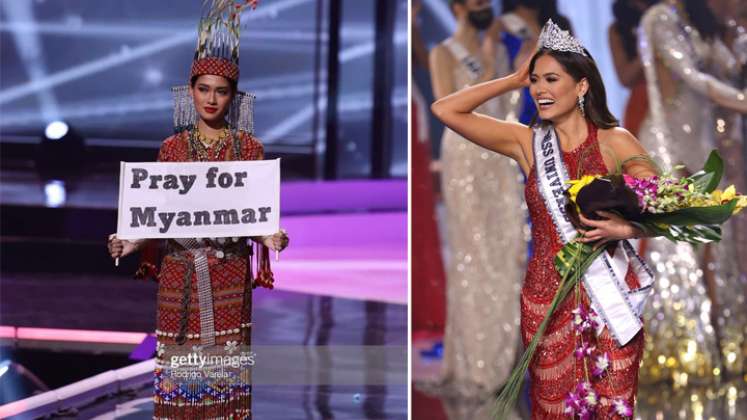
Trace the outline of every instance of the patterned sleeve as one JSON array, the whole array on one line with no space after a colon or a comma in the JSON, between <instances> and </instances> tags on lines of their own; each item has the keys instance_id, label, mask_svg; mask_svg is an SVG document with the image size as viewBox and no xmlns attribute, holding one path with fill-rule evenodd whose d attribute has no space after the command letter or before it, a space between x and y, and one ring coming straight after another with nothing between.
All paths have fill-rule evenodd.
<instances>
[{"instance_id":1,"label":"patterned sleeve","mask_svg":"<svg viewBox=\"0 0 747 420\"><path fill-rule=\"evenodd\" d=\"M691 45L686 42L679 24L677 16L666 7L660 7L653 13L647 13L642 20L641 28L644 29L644 36L640 37L641 42L647 42L651 45L645 46L655 48L656 56L661 59L666 68L694 90L707 97L720 99L725 102L732 103L736 109L747 100L743 92L719 80L712 75L701 71L693 59L696 55Z\"/></svg>"},{"instance_id":2,"label":"patterned sleeve","mask_svg":"<svg viewBox=\"0 0 747 420\"><path fill-rule=\"evenodd\" d=\"M163 141L159 150L157 158L157 162L170 162L186 160L186 142L181 135L177 134L168 138Z\"/></svg>"},{"instance_id":3,"label":"patterned sleeve","mask_svg":"<svg viewBox=\"0 0 747 420\"><path fill-rule=\"evenodd\" d=\"M256 267L256 272L250 274L253 278L252 283L254 288L261 287L270 289L274 289L274 275L271 268L270 259L270 249L260 242L255 237L255 249L254 254L249 256L249 267ZM242 138L242 158L246 160L264 160L264 148L260 140L245 132Z\"/></svg>"},{"instance_id":4,"label":"patterned sleeve","mask_svg":"<svg viewBox=\"0 0 747 420\"><path fill-rule=\"evenodd\" d=\"M157 281L160 268L163 241L157 240L147 240L140 251L140 262L134 276L137 279L153 280ZM176 160L178 143L177 144L178 136L172 136L163 141L159 150L157 157L157 162L167 162Z\"/></svg>"},{"instance_id":5,"label":"patterned sleeve","mask_svg":"<svg viewBox=\"0 0 747 420\"><path fill-rule=\"evenodd\" d=\"M245 160L264 160L264 149L263 145L259 139L248 133L244 133L242 137L242 158Z\"/></svg>"}]
</instances>

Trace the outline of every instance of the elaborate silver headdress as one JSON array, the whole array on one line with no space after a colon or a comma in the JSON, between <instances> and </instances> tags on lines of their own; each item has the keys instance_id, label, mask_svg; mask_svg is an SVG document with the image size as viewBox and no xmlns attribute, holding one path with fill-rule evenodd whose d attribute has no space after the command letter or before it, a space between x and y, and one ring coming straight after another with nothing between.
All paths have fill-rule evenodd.
<instances>
[{"instance_id":1,"label":"elaborate silver headdress","mask_svg":"<svg viewBox=\"0 0 747 420\"><path fill-rule=\"evenodd\" d=\"M542 29L542 30L539 36L539 47L557 51L571 52L580 54L584 56L588 57L581 43L567 31L563 30L550 19L549 19Z\"/></svg>"},{"instance_id":2,"label":"elaborate silver headdress","mask_svg":"<svg viewBox=\"0 0 747 420\"><path fill-rule=\"evenodd\" d=\"M241 12L248 7L255 8L258 0L203 0L203 14L198 27L198 40L195 54L190 73L190 78L206 74L221 76L237 84L239 77L239 68L238 64L239 48L240 20ZM254 95L245 92L237 91L226 117L231 129L253 133L253 113ZM189 89L189 85L172 87L174 99L174 131L179 132L190 128L197 122L197 115Z\"/></svg>"}]
</instances>

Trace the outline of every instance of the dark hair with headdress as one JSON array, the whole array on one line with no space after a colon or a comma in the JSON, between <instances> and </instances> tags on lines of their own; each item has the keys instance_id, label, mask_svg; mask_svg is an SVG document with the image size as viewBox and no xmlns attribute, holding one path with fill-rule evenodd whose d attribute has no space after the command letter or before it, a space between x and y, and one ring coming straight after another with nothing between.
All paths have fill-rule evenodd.
<instances>
[{"instance_id":1,"label":"dark hair with headdress","mask_svg":"<svg viewBox=\"0 0 747 420\"><path fill-rule=\"evenodd\" d=\"M553 57L577 83L586 77L589 87L585 99L584 110L587 119L594 123L597 127L605 129L619 126L619 122L609 110L607 104L606 92L603 81L595 62L588 51L584 49L585 56L579 53L553 50L548 48L542 48L531 58L529 70L530 74L533 72L537 59L546 55ZM536 116L532 123L536 122Z\"/></svg>"}]
</instances>

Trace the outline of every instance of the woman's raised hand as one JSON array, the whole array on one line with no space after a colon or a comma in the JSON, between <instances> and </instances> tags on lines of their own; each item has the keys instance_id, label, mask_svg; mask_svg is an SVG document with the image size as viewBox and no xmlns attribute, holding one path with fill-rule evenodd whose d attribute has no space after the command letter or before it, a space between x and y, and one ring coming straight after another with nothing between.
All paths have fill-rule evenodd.
<instances>
[{"instance_id":1,"label":"woman's raised hand","mask_svg":"<svg viewBox=\"0 0 747 420\"><path fill-rule=\"evenodd\" d=\"M531 55L529 55L515 72L511 76L515 81L518 85L518 87L528 87L530 84L530 73L529 71L531 59Z\"/></svg>"}]
</instances>

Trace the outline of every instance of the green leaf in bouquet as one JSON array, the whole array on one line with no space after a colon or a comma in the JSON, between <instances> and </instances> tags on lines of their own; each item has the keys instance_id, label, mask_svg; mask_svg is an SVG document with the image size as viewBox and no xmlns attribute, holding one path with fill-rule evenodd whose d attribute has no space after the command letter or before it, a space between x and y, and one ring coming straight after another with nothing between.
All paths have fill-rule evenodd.
<instances>
[{"instance_id":1,"label":"green leaf in bouquet","mask_svg":"<svg viewBox=\"0 0 747 420\"><path fill-rule=\"evenodd\" d=\"M683 237L687 238L687 242L700 244L701 243L716 242L721 240L721 228L717 225L694 225L696 226L681 227L682 235Z\"/></svg>"},{"instance_id":2,"label":"green leaf in bouquet","mask_svg":"<svg viewBox=\"0 0 747 420\"><path fill-rule=\"evenodd\" d=\"M662 236L666 236L669 230L667 225L652 223L647 223L632 221L629 222L639 230L643 232L644 236L653 237Z\"/></svg>"},{"instance_id":3,"label":"green leaf in bouquet","mask_svg":"<svg viewBox=\"0 0 747 420\"><path fill-rule=\"evenodd\" d=\"M674 242L685 242L697 245L721 240L721 228L717 225L705 225L683 226L677 226L673 225L659 231L660 235Z\"/></svg>"},{"instance_id":4,"label":"green leaf in bouquet","mask_svg":"<svg viewBox=\"0 0 747 420\"><path fill-rule=\"evenodd\" d=\"M593 248L589 245L581 242L571 241L564 245L556 255L554 261L555 267L561 278L567 277L568 273L579 266L579 261L583 261L593 252Z\"/></svg>"},{"instance_id":5,"label":"green leaf in bouquet","mask_svg":"<svg viewBox=\"0 0 747 420\"><path fill-rule=\"evenodd\" d=\"M650 223L659 223L669 225L683 226L704 225L720 225L730 218L737 204L738 199L734 199L725 204L715 206L686 208L670 212L653 214L647 213L643 216L643 222L647 224Z\"/></svg>"},{"instance_id":6,"label":"green leaf in bouquet","mask_svg":"<svg viewBox=\"0 0 747 420\"><path fill-rule=\"evenodd\" d=\"M720 182L724 172L724 166L723 161L719 154L716 150L712 150L702 170L697 172L688 178L694 183L695 190L702 192L709 193L716 189L716 188Z\"/></svg>"}]
</instances>

